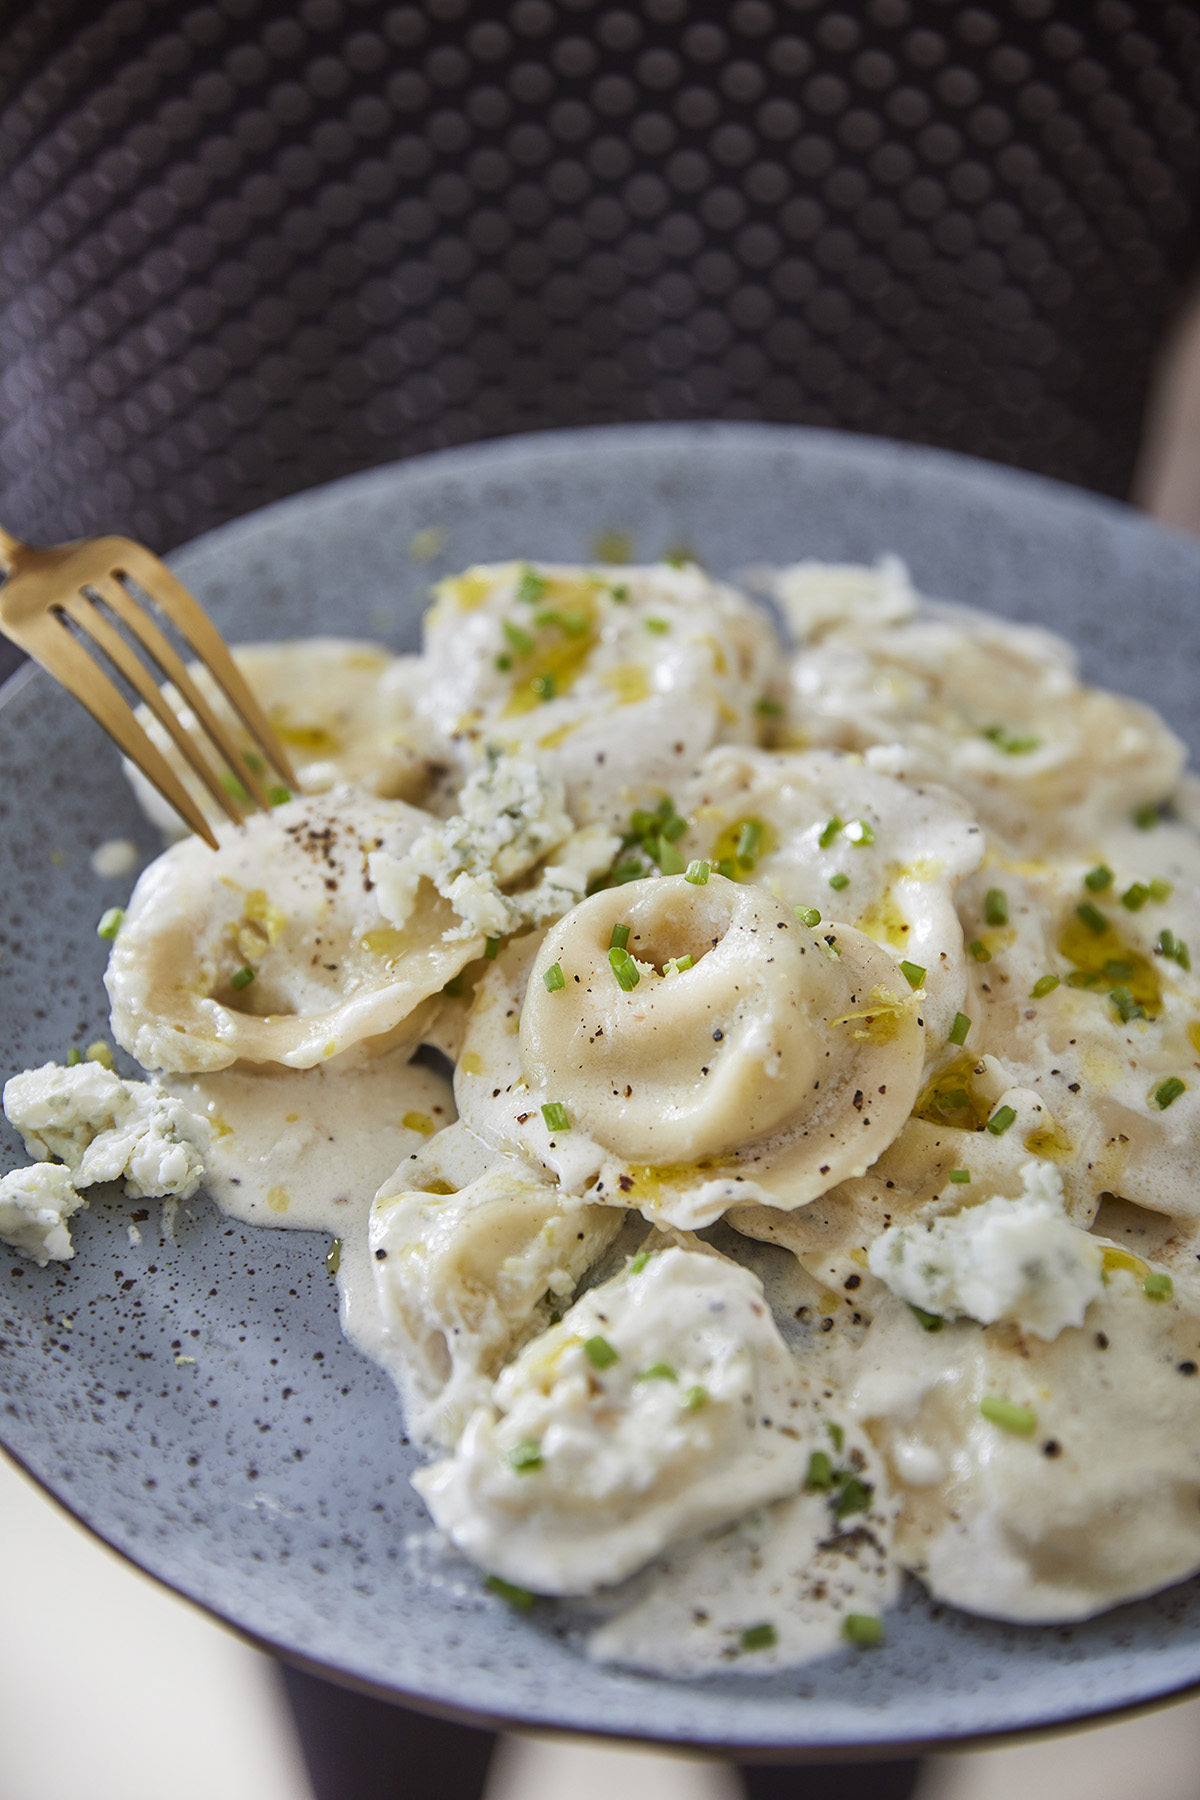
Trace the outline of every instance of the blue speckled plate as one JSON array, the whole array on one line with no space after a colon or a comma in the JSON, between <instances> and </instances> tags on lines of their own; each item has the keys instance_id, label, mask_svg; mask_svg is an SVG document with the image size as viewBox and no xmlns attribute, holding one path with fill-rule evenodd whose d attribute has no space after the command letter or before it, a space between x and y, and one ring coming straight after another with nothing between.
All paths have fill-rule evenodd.
<instances>
[{"instance_id":1,"label":"blue speckled plate","mask_svg":"<svg viewBox=\"0 0 1200 1800\"><path fill-rule=\"evenodd\" d=\"M80 1216L75 1263L43 1271L0 1248L0 1436L15 1456L82 1521L146 1570L263 1644L336 1678L461 1716L797 1756L919 1745L1052 1725L1162 1697L1200 1681L1200 1581L1072 1629L1013 1629L934 1609L912 1589L878 1654L839 1654L796 1672L678 1684L591 1666L556 1632L553 1607L525 1620L474 1588L434 1587L411 1566L403 1542L424 1523L391 1384L341 1340L321 1236L236 1226L199 1201L181 1212L174 1243L160 1239L156 1206L131 1243L132 1203L117 1199ZM413 649L430 576L482 558L588 559L601 532L625 532L640 560L684 543L714 571L805 556L863 559L898 550L924 591L1059 628L1080 646L1087 675L1156 703L1196 752L1200 744L1200 546L1154 527L1122 508L1002 470L939 454L785 427L639 427L537 436L427 458L348 480L268 509L200 539L173 560L229 637L274 637L321 631L373 636ZM0 985L4 1075L106 1032L96 920L129 886L94 877L88 854L102 838L126 834L154 850L105 739L44 674L24 671L4 689L0 709L0 856L5 888ZM19 1145L5 1132L0 1168L20 1160Z\"/></svg>"}]
</instances>

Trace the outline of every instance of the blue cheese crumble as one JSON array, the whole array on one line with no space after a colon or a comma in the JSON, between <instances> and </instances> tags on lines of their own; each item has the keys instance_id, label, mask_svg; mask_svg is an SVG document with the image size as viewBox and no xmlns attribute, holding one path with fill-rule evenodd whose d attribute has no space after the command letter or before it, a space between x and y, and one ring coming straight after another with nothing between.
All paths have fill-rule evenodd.
<instances>
[{"instance_id":1,"label":"blue cheese crumble","mask_svg":"<svg viewBox=\"0 0 1200 1800\"><path fill-rule=\"evenodd\" d=\"M966 1316L986 1325L1005 1319L1049 1343L1067 1326L1081 1326L1087 1307L1103 1291L1103 1245L1067 1220L1061 1177L1052 1165L1033 1159L1020 1169L1024 1191L1017 1199L999 1197L923 1224L888 1228L868 1248L868 1267L899 1297L922 1310L950 1319Z\"/></svg>"},{"instance_id":2,"label":"blue cheese crumble","mask_svg":"<svg viewBox=\"0 0 1200 1800\"><path fill-rule=\"evenodd\" d=\"M69 1170L60 1163L39 1162L30 1167L13 1171L0 1179L0 1238L43 1267L52 1262L69 1261L75 1255L66 1221L86 1203L72 1182Z\"/></svg>"},{"instance_id":3,"label":"blue cheese crumble","mask_svg":"<svg viewBox=\"0 0 1200 1800\"><path fill-rule=\"evenodd\" d=\"M3 1112L21 1135L28 1153L39 1160L32 1169L13 1171L0 1186L0 1237L40 1261L67 1259L73 1254L65 1220L84 1203L80 1191L96 1183L122 1180L130 1198L166 1197L190 1199L203 1179L211 1127L155 1082L126 1081L98 1063L86 1062L72 1068L50 1063L10 1078L3 1090Z\"/></svg>"},{"instance_id":4,"label":"blue cheese crumble","mask_svg":"<svg viewBox=\"0 0 1200 1800\"><path fill-rule=\"evenodd\" d=\"M368 860L381 912L393 926L403 927L412 912L422 877L450 902L461 922L443 934L446 941L505 936L525 926L560 916L582 898L592 877L607 869L621 841L603 826L594 825L577 830L565 808L563 782L548 766L529 754L515 755L489 743L480 766L470 775L459 795L459 813L429 826L403 857L376 850ZM504 891L554 852L555 861L544 866L536 883L515 894Z\"/></svg>"}]
</instances>

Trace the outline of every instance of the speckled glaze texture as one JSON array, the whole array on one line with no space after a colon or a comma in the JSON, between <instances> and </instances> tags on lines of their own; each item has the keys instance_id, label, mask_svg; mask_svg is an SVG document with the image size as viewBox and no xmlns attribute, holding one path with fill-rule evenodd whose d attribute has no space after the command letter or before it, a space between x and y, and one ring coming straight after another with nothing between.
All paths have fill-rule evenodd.
<instances>
[{"instance_id":1,"label":"speckled glaze texture","mask_svg":"<svg viewBox=\"0 0 1200 1800\"><path fill-rule=\"evenodd\" d=\"M341 1339L322 1236L233 1225L201 1198L180 1209L173 1241L161 1235L158 1207L99 1195L75 1224L76 1262L43 1270L0 1247L0 1436L16 1457L78 1517L143 1568L259 1640L336 1677L461 1715L803 1757L1029 1729L1149 1700L1200 1681L1200 1581L1072 1629L1005 1628L932 1607L911 1587L879 1653L842 1653L793 1673L676 1684L587 1664L555 1607L519 1619L463 1573L436 1584L412 1562L404 1540L428 1525L407 1478L415 1463L389 1382ZM372 636L411 650L431 576L481 558L589 559L598 532L626 532L640 560L684 543L714 572L803 557L866 559L897 550L924 591L1056 627L1080 646L1087 676L1156 703L1197 754L1196 668L1200 650L1200 548L1106 502L951 456L783 427L637 427L535 436L410 462L287 501L196 541L173 561L229 637L275 637L323 630ZM107 836L133 836L147 857L155 851L104 737L46 676L25 670L4 689L0 709L0 855L5 873L0 992L4 1076L107 1033L96 917L132 884L95 878L88 855ZM432 562L413 559L413 535L437 528L443 546ZM23 1160L15 1136L4 1128L0 1169Z\"/></svg>"}]
</instances>

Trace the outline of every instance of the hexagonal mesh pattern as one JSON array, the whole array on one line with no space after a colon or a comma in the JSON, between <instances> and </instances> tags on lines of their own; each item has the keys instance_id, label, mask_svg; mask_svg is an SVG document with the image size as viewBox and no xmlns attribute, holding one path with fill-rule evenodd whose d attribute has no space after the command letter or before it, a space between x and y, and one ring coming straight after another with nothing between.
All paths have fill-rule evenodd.
<instances>
[{"instance_id":1,"label":"hexagonal mesh pattern","mask_svg":"<svg viewBox=\"0 0 1200 1800\"><path fill-rule=\"evenodd\" d=\"M219 0L189 8L175 0L34 0L18 7L0 47L0 332L3 517L35 539L122 527L160 545L319 479L420 450L541 426L659 418L764 418L849 427L972 451L1114 492L1126 488L1152 351L1197 243L1200 16L1190 3L875 0L857 9L815 0L639 0L517 0L504 11L464 1Z\"/></svg>"}]
</instances>

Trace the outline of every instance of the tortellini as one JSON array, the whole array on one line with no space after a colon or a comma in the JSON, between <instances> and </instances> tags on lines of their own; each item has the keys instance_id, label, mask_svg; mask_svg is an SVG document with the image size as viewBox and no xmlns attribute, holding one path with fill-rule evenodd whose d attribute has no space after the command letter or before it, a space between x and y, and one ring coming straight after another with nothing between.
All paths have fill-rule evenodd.
<instances>
[{"instance_id":1,"label":"tortellini","mask_svg":"<svg viewBox=\"0 0 1200 1800\"><path fill-rule=\"evenodd\" d=\"M447 901L425 891L403 932L391 927L380 912L367 861L380 848L402 856L427 823L427 816L402 802L375 799L348 787L293 802L219 832L220 848L215 854L195 837L170 848L145 871L136 887L105 972L114 1037L146 1067L180 1072L219 1069L239 1059L307 1068L365 1039L390 1047L402 1041L414 1044L439 1003L443 986L483 949L483 938L443 941L458 921Z\"/></svg>"},{"instance_id":2,"label":"tortellini","mask_svg":"<svg viewBox=\"0 0 1200 1800\"><path fill-rule=\"evenodd\" d=\"M806 1431L810 1386L778 1333L756 1276L721 1257L675 1246L635 1258L623 1275L586 1293L556 1326L527 1345L495 1382L490 1402L472 1414L454 1456L413 1478L438 1524L465 1553L506 1580L542 1594L586 1593L623 1579L667 1546L797 1490L813 1444Z\"/></svg>"},{"instance_id":3,"label":"tortellini","mask_svg":"<svg viewBox=\"0 0 1200 1800\"><path fill-rule=\"evenodd\" d=\"M292 763L301 793L325 792L339 783L351 782L378 796L428 804L444 783L451 758L416 714L413 692L424 677L419 657L397 657L378 645L331 636L233 647L234 660L263 709ZM211 824L224 822L225 813L190 769L147 706L137 708L138 719ZM188 672L248 763L272 783L280 777L266 770L247 731L202 664L192 664ZM186 828L176 813L130 762L125 771L147 816L171 839L185 836ZM214 754L196 719L170 683L163 695L206 756Z\"/></svg>"},{"instance_id":4,"label":"tortellini","mask_svg":"<svg viewBox=\"0 0 1200 1800\"><path fill-rule=\"evenodd\" d=\"M918 609L916 595L906 595L893 565L878 572L873 603L861 578L849 610L839 607L836 589L821 605L822 573L810 563L779 572L772 587L786 615L809 634L793 664L792 727L803 743L863 751L873 745L897 747L889 766L917 778L950 782L968 801L981 822L1027 852L1060 853L1068 844L1087 848L1096 836L1139 806L1157 804L1171 794L1183 770L1186 750L1151 707L1080 682L1075 655L1062 640L1043 630L944 607Z\"/></svg>"},{"instance_id":5,"label":"tortellini","mask_svg":"<svg viewBox=\"0 0 1200 1800\"><path fill-rule=\"evenodd\" d=\"M0 1179L0 1235L39 1261L68 1258L77 1182L119 1173L184 1196L201 1181L238 1218L328 1230L345 1334L396 1380L411 1435L442 1457L415 1478L439 1530L504 1588L589 1597L590 1655L668 1673L783 1666L852 1641L874 1642L903 1564L940 1599L1004 1619L1075 1619L1200 1569L1200 1285L1200 974L1200 845L1179 742L1148 708L1085 686L1057 638L922 600L894 557L872 568L802 564L765 579L800 644L785 652L764 609L696 568L481 564L439 584L419 658L339 639L244 647L236 654L296 764L301 792L205 845L179 842L143 874L116 936L107 977L117 1043L172 1079L144 1092L91 1064L18 1077L12 1114L41 1163ZM257 753L232 721L250 775Z\"/></svg>"},{"instance_id":6,"label":"tortellini","mask_svg":"<svg viewBox=\"0 0 1200 1800\"><path fill-rule=\"evenodd\" d=\"M404 1162L376 1196L370 1216L369 1241L385 1333L384 1352L404 1394L410 1433L453 1446L468 1416L488 1398L492 1380L524 1342L541 1331L570 1304L579 1279L614 1239L623 1222L612 1209L572 1200L535 1171L512 1162L497 1165L458 1190L445 1178L445 1162L432 1147L430 1154Z\"/></svg>"},{"instance_id":7,"label":"tortellini","mask_svg":"<svg viewBox=\"0 0 1200 1800\"><path fill-rule=\"evenodd\" d=\"M990 1617L1028 1622L1075 1620L1182 1579L1200 1568L1200 1315L1195 1296L1153 1299L1141 1274L1120 1265L1109 1271L1107 1288L1088 1308L1084 1329L1066 1329L1051 1344L1021 1333L1015 1325L948 1324L938 1332L925 1331L904 1302L885 1295L862 1348L844 1370L846 1407L885 1454L900 1503L895 1552L937 1598Z\"/></svg>"},{"instance_id":8,"label":"tortellini","mask_svg":"<svg viewBox=\"0 0 1200 1800\"><path fill-rule=\"evenodd\" d=\"M672 786L714 742L757 740L756 705L768 687L778 656L770 621L735 590L710 579L695 566L573 568L547 564L480 565L441 583L424 631L429 680L420 704L441 737L459 744L496 738L552 752L566 785L570 810L578 823L624 826L632 807Z\"/></svg>"},{"instance_id":9,"label":"tortellini","mask_svg":"<svg viewBox=\"0 0 1200 1800\"><path fill-rule=\"evenodd\" d=\"M968 972L953 898L960 879L980 866L986 838L963 802L942 786L902 782L865 764L861 758L828 752L772 753L752 749L722 748L709 752L679 803L691 824L677 845L681 857L706 859L736 880L761 886L791 906L814 907L826 917L849 923L922 970L931 1045L940 1045L965 998Z\"/></svg>"},{"instance_id":10,"label":"tortellini","mask_svg":"<svg viewBox=\"0 0 1200 1800\"><path fill-rule=\"evenodd\" d=\"M734 1200L756 1198L787 1208L801 1205L872 1161L902 1126L919 1087L924 1035L919 998L889 954L850 928L815 932L763 891L711 876L703 886L680 877L635 883L591 897L549 930L535 954L515 945L480 986L468 1025L455 1093L463 1119L499 1147L536 1156L573 1188L689 1228L713 1222ZM622 932L625 946L615 967L611 947Z\"/></svg>"}]
</instances>

